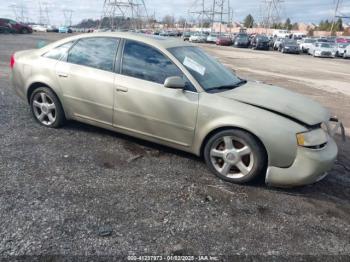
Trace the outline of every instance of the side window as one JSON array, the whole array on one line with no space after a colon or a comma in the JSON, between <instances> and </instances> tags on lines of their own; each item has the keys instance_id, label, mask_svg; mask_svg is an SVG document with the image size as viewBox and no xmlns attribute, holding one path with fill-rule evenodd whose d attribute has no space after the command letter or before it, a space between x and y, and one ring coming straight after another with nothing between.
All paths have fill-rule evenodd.
<instances>
[{"instance_id":1,"label":"side window","mask_svg":"<svg viewBox=\"0 0 350 262\"><path fill-rule=\"evenodd\" d=\"M51 59L60 60L66 56L68 51L74 43L75 42L68 42L49 51L42 56Z\"/></svg>"},{"instance_id":2,"label":"side window","mask_svg":"<svg viewBox=\"0 0 350 262\"><path fill-rule=\"evenodd\" d=\"M71 63L90 67L107 71L113 71L113 67L118 46L119 40L115 38L101 37L94 38L90 38L82 39L69 51L67 62Z\"/></svg>"},{"instance_id":3,"label":"side window","mask_svg":"<svg viewBox=\"0 0 350 262\"><path fill-rule=\"evenodd\" d=\"M142 79L148 81L154 82L160 84L164 84L166 78L173 76L180 76L185 80L186 84L186 89L192 91L197 91L194 87L181 71L169 58L164 55L159 51L145 44L140 43L135 41L127 40L124 47L124 51L122 63L122 74L132 77Z\"/></svg>"}]
</instances>

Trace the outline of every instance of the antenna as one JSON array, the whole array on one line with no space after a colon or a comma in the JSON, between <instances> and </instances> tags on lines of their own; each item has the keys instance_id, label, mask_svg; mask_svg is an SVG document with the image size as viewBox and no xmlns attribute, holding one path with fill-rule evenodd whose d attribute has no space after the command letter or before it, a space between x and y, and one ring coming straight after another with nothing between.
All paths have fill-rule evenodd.
<instances>
[{"instance_id":1,"label":"antenna","mask_svg":"<svg viewBox=\"0 0 350 262\"><path fill-rule=\"evenodd\" d=\"M100 29L103 25L104 27L103 23L106 18L108 19L107 23L112 31L116 30L120 25L119 23L117 26L117 17L125 19L130 18L135 30L138 26L138 22L142 22L141 21L145 17L148 21L148 14L145 2L144 0L104 0L103 6L103 10L101 20L99 26Z\"/></svg>"}]
</instances>

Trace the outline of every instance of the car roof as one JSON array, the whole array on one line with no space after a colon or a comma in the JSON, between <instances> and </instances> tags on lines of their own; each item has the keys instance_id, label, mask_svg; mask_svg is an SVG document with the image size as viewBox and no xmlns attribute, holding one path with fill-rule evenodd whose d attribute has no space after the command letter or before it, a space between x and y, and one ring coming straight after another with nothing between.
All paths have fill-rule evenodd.
<instances>
[{"instance_id":1,"label":"car roof","mask_svg":"<svg viewBox=\"0 0 350 262\"><path fill-rule=\"evenodd\" d=\"M193 46L192 44L184 42L178 39L174 38L157 36L158 35L151 35L138 33L122 32L100 32L96 33L90 33L82 34L66 38L58 42L56 46L60 45L67 42L85 38L98 37L114 37L128 39L137 41L142 42L161 49L165 49L173 47L186 46Z\"/></svg>"}]
</instances>

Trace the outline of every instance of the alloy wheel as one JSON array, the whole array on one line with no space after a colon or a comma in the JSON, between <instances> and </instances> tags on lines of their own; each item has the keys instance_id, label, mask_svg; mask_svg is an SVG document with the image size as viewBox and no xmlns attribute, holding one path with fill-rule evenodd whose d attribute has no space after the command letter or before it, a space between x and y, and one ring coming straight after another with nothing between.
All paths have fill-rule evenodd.
<instances>
[{"instance_id":1,"label":"alloy wheel","mask_svg":"<svg viewBox=\"0 0 350 262\"><path fill-rule=\"evenodd\" d=\"M43 92L38 92L40 93L35 94L32 105L34 114L37 119L44 125L49 126L53 124L56 120L56 116L57 114L56 110L56 106L52 98L47 94Z\"/></svg>"},{"instance_id":2,"label":"alloy wheel","mask_svg":"<svg viewBox=\"0 0 350 262\"><path fill-rule=\"evenodd\" d=\"M241 139L237 137L231 136L225 136L216 140L213 144L210 150L210 159L213 166L220 174L228 178L237 179L242 178L246 176L250 173L253 168L254 164L254 156L252 151L250 147Z\"/></svg>"}]
</instances>

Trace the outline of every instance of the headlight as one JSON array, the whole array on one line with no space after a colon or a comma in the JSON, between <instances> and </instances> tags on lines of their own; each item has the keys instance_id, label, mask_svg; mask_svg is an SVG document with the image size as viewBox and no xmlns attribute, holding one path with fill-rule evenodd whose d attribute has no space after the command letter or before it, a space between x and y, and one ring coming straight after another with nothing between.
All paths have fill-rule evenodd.
<instances>
[{"instance_id":1,"label":"headlight","mask_svg":"<svg viewBox=\"0 0 350 262\"><path fill-rule=\"evenodd\" d=\"M321 146L327 144L328 140L328 134L321 128L317 129L315 129L311 131L297 134L296 136L298 145L300 146L313 148L319 146Z\"/></svg>"}]
</instances>

